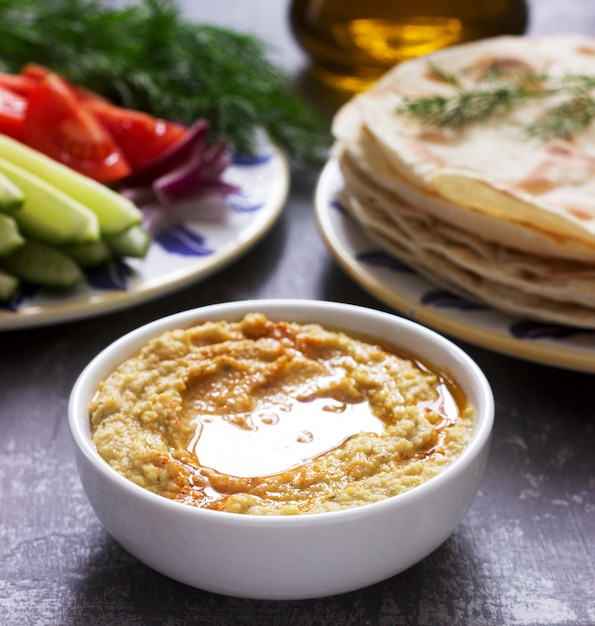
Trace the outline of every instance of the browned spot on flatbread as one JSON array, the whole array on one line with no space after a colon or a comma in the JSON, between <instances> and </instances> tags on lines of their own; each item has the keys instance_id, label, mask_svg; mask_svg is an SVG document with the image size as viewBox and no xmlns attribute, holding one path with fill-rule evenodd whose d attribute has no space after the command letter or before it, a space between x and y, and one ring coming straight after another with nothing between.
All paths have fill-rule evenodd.
<instances>
[{"instance_id":1,"label":"browned spot on flatbread","mask_svg":"<svg viewBox=\"0 0 595 626\"><path fill-rule=\"evenodd\" d=\"M572 156L574 151L571 145L568 141L560 140L554 140L544 144L543 149L546 153L556 156Z\"/></svg>"},{"instance_id":2,"label":"browned spot on flatbread","mask_svg":"<svg viewBox=\"0 0 595 626\"><path fill-rule=\"evenodd\" d=\"M417 133L417 138L423 141L425 141L443 144L447 144L452 143L453 138L452 133L449 129L444 129L436 127L420 127Z\"/></svg>"},{"instance_id":3,"label":"browned spot on flatbread","mask_svg":"<svg viewBox=\"0 0 595 626\"><path fill-rule=\"evenodd\" d=\"M579 207L573 206L563 206L564 210L569 214L581 221L587 222L595 220L595 216L591 213Z\"/></svg>"},{"instance_id":4,"label":"browned spot on flatbread","mask_svg":"<svg viewBox=\"0 0 595 626\"><path fill-rule=\"evenodd\" d=\"M525 60L519 57L507 55L489 55L479 59L469 68L473 77L477 80L487 77L490 73L497 73L510 77L511 75L522 76L530 74L536 74L536 69Z\"/></svg>"},{"instance_id":5,"label":"browned spot on flatbread","mask_svg":"<svg viewBox=\"0 0 595 626\"><path fill-rule=\"evenodd\" d=\"M576 48L577 52L581 54L590 55L595 55L595 45L582 44Z\"/></svg>"},{"instance_id":6,"label":"browned spot on flatbread","mask_svg":"<svg viewBox=\"0 0 595 626\"><path fill-rule=\"evenodd\" d=\"M519 181L516 186L533 195L538 195L546 193L554 187L554 182L545 176L540 176L538 173L532 172L529 176Z\"/></svg>"},{"instance_id":7,"label":"browned spot on flatbread","mask_svg":"<svg viewBox=\"0 0 595 626\"><path fill-rule=\"evenodd\" d=\"M591 178L595 175L595 158L587 154L576 151L570 142L555 140L544 145L542 149L543 157L526 177L515 182L514 186L536 195L545 193L558 186L565 185L572 185L580 183Z\"/></svg>"},{"instance_id":8,"label":"browned spot on flatbread","mask_svg":"<svg viewBox=\"0 0 595 626\"><path fill-rule=\"evenodd\" d=\"M442 167L444 166L444 161L418 141L412 140L409 142L409 146L413 155L418 162L431 163L437 166Z\"/></svg>"}]
</instances>

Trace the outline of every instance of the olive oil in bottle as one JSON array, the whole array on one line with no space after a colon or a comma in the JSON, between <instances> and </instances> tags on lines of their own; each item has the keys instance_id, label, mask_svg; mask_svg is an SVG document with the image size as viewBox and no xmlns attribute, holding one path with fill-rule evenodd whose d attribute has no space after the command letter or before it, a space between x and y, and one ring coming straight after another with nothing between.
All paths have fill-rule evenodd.
<instances>
[{"instance_id":1,"label":"olive oil in bottle","mask_svg":"<svg viewBox=\"0 0 595 626\"><path fill-rule=\"evenodd\" d=\"M292 31L297 42L311 57L313 74L325 84L344 91L356 92L367 87L389 68L399 62L454 44L504 34L522 34L527 26L528 11L525 0L292 0L289 15Z\"/></svg>"}]
</instances>

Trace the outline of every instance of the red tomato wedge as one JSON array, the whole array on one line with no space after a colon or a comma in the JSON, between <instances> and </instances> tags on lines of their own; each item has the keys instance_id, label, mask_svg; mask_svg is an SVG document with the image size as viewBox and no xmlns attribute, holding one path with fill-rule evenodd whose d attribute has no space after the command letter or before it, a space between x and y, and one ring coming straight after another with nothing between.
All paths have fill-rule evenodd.
<instances>
[{"instance_id":1,"label":"red tomato wedge","mask_svg":"<svg viewBox=\"0 0 595 626\"><path fill-rule=\"evenodd\" d=\"M40 78L37 84L30 92L24 124L24 138L28 145L88 176L100 182L107 183L121 179L130 173L130 167L122 152L110 134L96 118L78 99L75 93L64 79L53 73L48 72Z\"/></svg>"},{"instance_id":2,"label":"red tomato wedge","mask_svg":"<svg viewBox=\"0 0 595 626\"><path fill-rule=\"evenodd\" d=\"M55 73L44 66L33 63L29 63L24 66L18 76L29 85L35 85L43 79L49 74ZM107 100L95 92L73 84L61 77L64 82L69 86L79 100L83 102L87 100L98 100L104 102L108 102ZM2 79L0 74L0 85Z\"/></svg>"},{"instance_id":3,"label":"red tomato wedge","mask_svg":"<svg viewBox=\"0 0 595 626\"><path fill-rule=\"evenodd\" d=\"M53 73L50 69L42 65L34 63L27 63L22 69L20 75L35 81L39 81L49 74Z\"/></svg>"},{"instance_id":4,"label":"red tomato wedge","mask_svg":"<svg viewBox=\"0 0 595 626\"><path fill-rule=\"evenodd\" d=\"M38 79L19 74L12 74L0 72L0 86L22 96L28 96L31 89L37 84Z\"/></svg>"},{"instance_id":5,"label":"red tomato wedge","mask_svg":"<svg viewBox=\"0 0 595 626\"><path fill-rule=\"evenodd\" d=\"M24 123L27 107L27 99L22 96L0 86L0 133L7 135L20 141L24 141Z\"/></svg>"},{"instance_id":6,"label":"red tomato wedge","mask_svg":"<svg viewBox=\"0 0 595 626\"><path fill-rule=\"evenodd\" d=\"M185 136L188 129L183 125L157 118L147 114L114 106L103 100L89 98L82 101L83 105L104 125L120 148L133 171L138 171L151 163Z\"/></svg>"}]
</instances>

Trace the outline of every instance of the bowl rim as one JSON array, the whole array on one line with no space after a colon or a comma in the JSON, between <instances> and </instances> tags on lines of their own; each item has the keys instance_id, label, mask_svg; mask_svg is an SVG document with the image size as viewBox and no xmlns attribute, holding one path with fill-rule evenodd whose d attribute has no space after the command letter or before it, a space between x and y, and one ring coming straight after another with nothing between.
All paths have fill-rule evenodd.
<instances>
[{"instance_id":1,"label":"bowl rim","mask_svg":"<svg viewBox=\"0 0 595 626\"><path fill-rule=\"evenodd\" d=\"M384 510L406 505L427 497L440 490L443 484L455 479L476 459L489 444L493 427L495 407L492 389L484 373L473 359L461 348L441 334L418 323L398 315L369 307L340 302L303 299L274 298L236 301L201 306L162 317L133 329L107 345L92 358L80 373L73 386L68 402L68 424L72 439L78 451L104 479L135 497L176 514L211 518L221 524L249 527L291 527L295 525L321 525L354 519ZM447 350L452 359L465 369L477 395L476 424L470 441L459 456L440 472L412 489L385 499L346 509L295 515L245 515L196 507L169 499L138 485L115 470L100 456L92 442L88 414L81 410L88 402L99 380L148 341L165 331L207 319L211 314L219 319L239 319L248 312L256 311L279 320L283 317L270 312L275 309L312 311L310 322L329 326L315 319L317 311L345 313L356 316L361 315L381 319L397 328L417 334ZM341 330L342 323L338 321L336 329ZM306 323L305 319L295 321Z\"/></svg>"}]
</instances>

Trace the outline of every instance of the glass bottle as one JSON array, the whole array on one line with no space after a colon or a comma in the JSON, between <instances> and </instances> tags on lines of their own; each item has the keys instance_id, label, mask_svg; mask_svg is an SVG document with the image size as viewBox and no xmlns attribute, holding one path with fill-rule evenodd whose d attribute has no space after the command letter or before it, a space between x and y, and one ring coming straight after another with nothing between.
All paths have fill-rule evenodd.
<instances>
[{"instance_id":1,"label":"glass bottle","mask_svg":"<svg viewBox=\"0 0 595 626\"><path fill-rule=\"evenodd\" d=\"M390 67L399 62L450 45L503 34L522 34L527 26L528 12L526 0L291 0L289 18L294 38L312 59L312 73L325 84L344 91L358 91L368 86Z\"/></svg>"}]
</instances>

